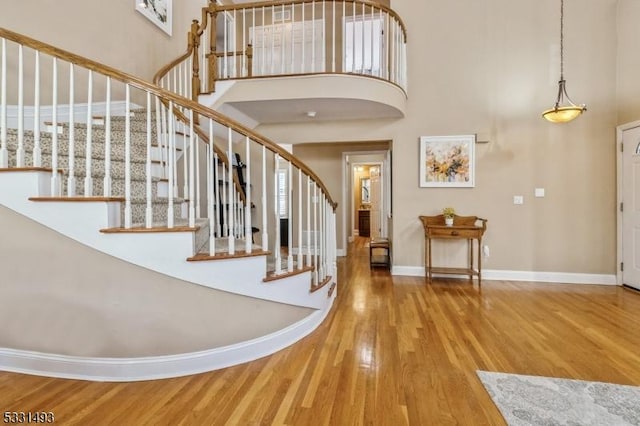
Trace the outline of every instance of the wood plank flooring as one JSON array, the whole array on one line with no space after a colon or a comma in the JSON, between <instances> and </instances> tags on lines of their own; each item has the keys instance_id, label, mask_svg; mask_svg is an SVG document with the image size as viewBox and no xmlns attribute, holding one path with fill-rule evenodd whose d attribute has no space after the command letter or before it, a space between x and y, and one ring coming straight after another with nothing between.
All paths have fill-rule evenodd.
<instances>
[{"instance_id":1,"label":"wood plank flooring","mask_svg":"<svg viewBox=\"0 0 640 426\"><path fill-rule=\"evenodd\" d=\"M499 425L505 423L476 376L476 369L640 385L640 293L614 286L565 285L484 281L481 289L467 281L443 280L428 284L420 277L391 277L385 268L369 270L368 251L361 239L352 245L351 257L339 261L338 299L332 313L319 329L292 347L254 362L206 374L167 380L132 383L99 383L38 377L0 372L0 415L5 411L52 411L58 424L103 425L211 425L215 424L370 425Z\"/></svg>"}]
</instances>

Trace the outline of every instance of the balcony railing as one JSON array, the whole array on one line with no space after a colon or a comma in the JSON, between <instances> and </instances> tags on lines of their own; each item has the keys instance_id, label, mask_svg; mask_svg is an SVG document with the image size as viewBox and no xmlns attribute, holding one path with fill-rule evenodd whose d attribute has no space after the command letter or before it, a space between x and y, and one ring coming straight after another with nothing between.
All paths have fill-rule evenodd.
<instances>
[{"instance_id":1,"label":"balcony railing","mask_svg":"<svg viewBox=\"0 0 640 426\"><path fill-rule=\"evenodd\" d=\"M203 9L201 22L194 19L189 37L189 49L182 57L163 70L163 79L158 81L161 86L194 99L197 94L215 91L215 80L326 73L339 73L354 74L382 79L397 85L407 91L406 44L406 29L400 17L388 7L374 2L358 0L290 0L281 2L264 2L221 6L213 2Z\"/></svg>"}]
</instances>

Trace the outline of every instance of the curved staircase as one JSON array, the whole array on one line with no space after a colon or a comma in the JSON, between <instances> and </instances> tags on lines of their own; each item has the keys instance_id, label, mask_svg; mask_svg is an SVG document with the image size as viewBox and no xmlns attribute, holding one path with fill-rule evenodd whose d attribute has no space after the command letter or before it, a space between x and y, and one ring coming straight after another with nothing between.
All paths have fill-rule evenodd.
<instances>
[{"instance_id":1,"label":"curved staircase","mask_svg":"<svg viewBox=\"0 0 640 426\"><path fill-rule=\"evenodd\" d=\"M50 241L60 238L70 239L81 245L83 255L108 255L127 265L115 263L110 271L136 266L149 274L161 274L164 281L181 282L185 289L195 285L256 299L256 304L273 303L284 311L308 312L280 329L230 345L180 353L110 357L51 352L11 347L8 340L0 341L0 369L55 376L102 380L138 380L176 376L214 369L264 356L300 339L318 326L331 308L336 293L335 204L317 175L273 142L218 113L181 96L111 68L4 29L0 29L1 51L0 78L0 212L4 212L10 223L29 221L31 229L44 224L35 245L51 247ZM1 246L5 267L24 264L25 251L13 250L8 239ZM44 257L34 265L59 286L67 285L55 280L57 266ZM227 161L240 153L248 182L243 186L238 182L238 164ZM280 244L282 212L288 217L288 244ZM93 115L93 99L104 96L104 116ZM139 295L129 300L124 291L119 300L138 301L141 316L145 310ZM30 333L26 324L17 323L15 333ZM18 285L14 280L3 285L14 292ZM61 257L73 261L79 255L68 252ZM98 284L84 278L84 284L98 288ZM108 308L111 299L105 298L100 306ZM77 103L80 94L88 102ZM286 194L286 206L282 205L282 194ZM151 296L154 286L146 288ZM24 103L28 96L34 103ZM82 313L76 320L84 321Z\"/></svg>"}]
</instances>

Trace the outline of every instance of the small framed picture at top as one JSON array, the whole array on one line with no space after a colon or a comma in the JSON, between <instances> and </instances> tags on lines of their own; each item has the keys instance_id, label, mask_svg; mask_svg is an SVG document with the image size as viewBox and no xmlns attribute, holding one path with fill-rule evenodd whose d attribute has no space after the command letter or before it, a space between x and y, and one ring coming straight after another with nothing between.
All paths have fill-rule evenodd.
<instances>
[{"instance_id":1,"label":"small framed picture at top","mask_svg":"<svg viewBox=\"0 0 640 426\"><path fill-rule=\"evenodd\" d=\"M475 187L475 135L453 135L449 136L421 136L419 146L420 152L419 159L420 187Z\"/></svg>"},{"instance_id":2,"label":"small framed picture at top","mask_svg":"<svg viewBox=\"0 0 640 426\"><path fill-rule=\"evenodd\" d=\"M172 32L172 0L134 0L136 10L141 13L157 26L160 28L166 33L171 36Z\"/></svg>"}]
</instances>

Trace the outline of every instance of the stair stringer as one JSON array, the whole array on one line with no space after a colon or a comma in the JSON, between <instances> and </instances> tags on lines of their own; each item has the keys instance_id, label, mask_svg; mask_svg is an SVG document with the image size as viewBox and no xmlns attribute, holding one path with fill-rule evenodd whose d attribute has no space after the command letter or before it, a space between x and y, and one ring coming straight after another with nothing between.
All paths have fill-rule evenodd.
<instances>
[{"instance_id":1,"label":"stair stringer","mask_svg":"<svg viewBox=\"0 0 640 426\"><path fill-rule=\"evenodd\" d=\"M52 173L43 171L0 172L0 204L79 242L115 257L166 275L204 286L247 296L318 309L326 309L332 301L324 291L310 293L311 273L307 272L265 284L262 279L266 276L266 255L197 262L189 262L185 260L195 253L195 232L129 233L104 234L98 230L120 226L120 201L84 202L70 202L62 201L42 203L31 201L27 198L34 196L49 196L51 192L50 183Z\"/></svg>"}]
</instances>

